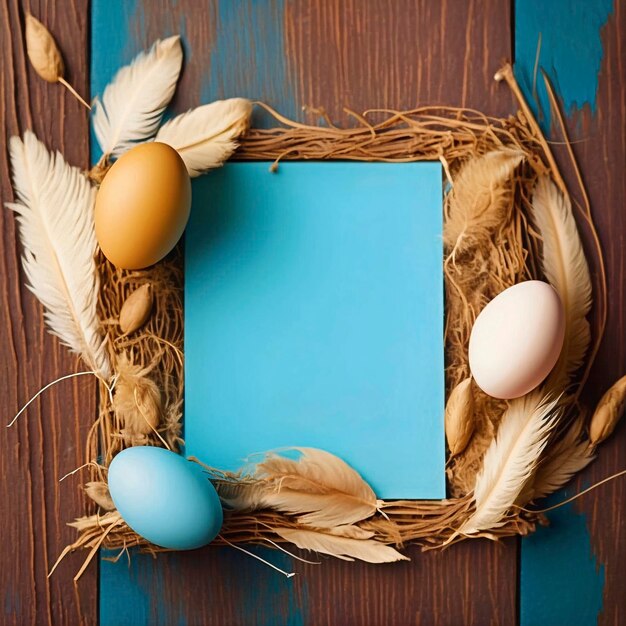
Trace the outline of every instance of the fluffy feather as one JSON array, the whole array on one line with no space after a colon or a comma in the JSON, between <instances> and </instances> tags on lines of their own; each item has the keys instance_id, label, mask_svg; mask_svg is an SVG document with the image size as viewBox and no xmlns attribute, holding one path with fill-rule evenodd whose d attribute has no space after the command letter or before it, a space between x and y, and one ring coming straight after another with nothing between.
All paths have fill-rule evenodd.
<instances>
[{"instance_id":1,"label":"fluffy feather","mask_svg":"<svg viewBox=\"0 0 626 626\"><path fill-rule=\"evenodd\" d=\"M220 487L220 494L226 503L238 509L251 509L270 508L298 516L299 523L322 528L332 528L343 525L349 525L372 516L375 512L379 503L372 489L357 472L336 456L322 450L310 448L294 448L301 454L297 460L270 453L252 468L249 482L231 489Z\"/></svg>"},{"instance_id":2,"label":"fluffy feather","mask_svg":"<svg viewBox=\"0 0 626 626\"><path fill-rule=\"evenodd\" d=\"M104 155L119 156L137 143L151 138L155 135L165 109L173 96L182 65L183 54L179 36L174 36L161 41L157 40L149 51L140 53L131 64L120 69L112 81L106 88L101 100L96 97L93 108L93 125L96 136Z\"/></svg>"},{"instance_id":3,"label":"fluffy feather","mask_svg":"<svg viewBox=\"0 0 626 626\"><path fill-rule=\"evenodd\" d=\"M532 483L532 490L524 504L530 500L536 500L549 495L563 486L576 474L589 464L594 458L594 448L583 435L585 417L581 415L573 423L560 441L551 447L545 461L540 464Z\"/></svg>"},{"instance_id":4,"label":"fluffy feather","mask_svg":"<svg viewBox=\"0 0 626 626\"><path fill-rule=\"evenodd\" d=\"M51 154L32 132L26 131L23 142L18 136L10 139L10 154L13 172L13 181L17 202L6 205L16 213L23 250L22 263L28 287L45 307L45 319L52 332L68 347L82 356L88 367L104 380L110 377L110 365L96 310L99 286L97 270L94 258L96 245L93 216L96 191L79 169L69 166L59 153Z\"/></svg>"},{"instance_id":5,"label":"fluffy feather","mask_svg":"<svg viewBox=\"0 0 626 626\"><path fill-rule=\"evenodd\" d=\"M512 193L512 186L509 182L514 170L524 158L524 153L520 150L502 147L477 158L469 160L460 170L453 182L453 187L446 198L446 217L444 229L444 241L447 252L458 252L481 243L505 223L511 207Z\"/></svg>"},{"instance_id":6,"label":"fluffy feather","mask_svg":"<svg viewBox=\"0 0 626 626\"><path fill-rule=\"evenodd\" d=\"M309 530L305 530L286 528L278 528L273 531L284 539L300 548L330 555L343 560L350 561L356 559L370 563L379 563L394 562L409 559L391 547L372 539L356 539Z\"/></svg>"},{"instance_id":7,"label":"fluffy feather","mask_svg":"<svg viewBox=\"0 0 626 626\"><path fill-rule=\"evenodd\" d=\"M234 98L229 100L218 101L198 107L176 117L164 124L157 133L155 140L169 144L177 150L185 162L190 176L195 177L213 168L221 166L232 154L238 145L237 140L249 127L252 105L250 101L242 98Z\"/></svg>"},{"instance_id":8,"label":"fluffy feather","mask_svg":"<svg viewBox=\"0 0 626 626\"><path fill-rule=\"evenodd\" d=\"M459 530L459 534L469 534L501 526L504 516L515 502L536 467L541 454L547 443L549 435L557 420L560 411L556 410L557 400L549 401L537 392L533 392L523 397L512 401L502 418L497 435L488 448L483 461L483 468L477 476L474 490L475 512Z\"/></svg>"},{"instance_id":9,"label":"fluffy feather","mask_svg":"<svg viewBox=\"0 0 626 626\"><path fill-rule=\"evenodd\" d=\"M572 377L582 364L590 342L590 325L586 318L591 306L592 291L589 270L573 215L570 201L562 194L548 176L541 176L537 181L532 200L532 212L533 220L543 240L542 262L545 276L558 293L562 301L565 313L565 339L559 360L546 382L546 389L562 390L568 386Z\"/></svg>"}]
</instances>

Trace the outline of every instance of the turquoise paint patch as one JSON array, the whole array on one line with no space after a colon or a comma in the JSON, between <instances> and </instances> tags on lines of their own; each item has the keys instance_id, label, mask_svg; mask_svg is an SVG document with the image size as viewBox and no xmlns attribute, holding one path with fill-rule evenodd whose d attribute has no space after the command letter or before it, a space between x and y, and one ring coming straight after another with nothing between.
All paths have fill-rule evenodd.
<instances>
[{"instance_id":1,"label":"turquoise paint patch","mask_svg":"<svg viewBox=\"0 0 626 626\"><path fill-rule=\"evenodd\" d=\"M292 82L289 76L285 54L284 19L284 0L257 1L246 2L223 1L218 3L215 41L211 43L210 70L204 78L201 89L201 98L203 103L227 97L245 97L255 100L262 100L275 107L284 115L296 119L298 114ZM260 111L256 111L253 126L276 126L275 122Z\"/></svg>"},{"instance_id":2,"label":"turquoise paint patch","mask_svg":"<svg viewBox=\"0 0 626 626\"><path fill-rule=\"evenodd\" d=\"M130 565L125 554L116 562L112 562L102 557L116 556L115 553L103 553L100 562L100 595L99 626L172 626L186 626L187 622L181 594L179 603L175 606L166 605L165 596L163 570L151 555L141 554L135 550L130 551L131 558ZM174 556L168 555L170 567Z\"/></svg>"},{"instance_id":3,"label":"turquoise paint patch","mask_svg":"<svg viewBox=\"0 0 626 626\"><path fill-rule=\"evenodd\" d=\"M115 563L104 559L115 555L111 553L105 553L101 554L100 568L99 626L117 626L121 624L137 626L150 624L151 608L153 599L149 590L140 583L141 562L148 558L144 555L133 554L130 565L125 556Z\"/></svg>"},{"instance_id":4,"label":"turquoise paint patch","mask_svg":"<svg viewBox=\"0 0 626 626\"><path fill-rule=\"evenodd\" d=\"M247 622L256 626L303 626L304 622L303 608L304 602L299 603L295 591L296 584L300 585L301 595L306 592L306 587L302 577L297 580L298 576L287 579L277 572L274 576L262 563L254 564L249 557L242 553L236 560L241 561L240 566L250 571L255 581L247 587L243 610ZM250 551L283 570L287 572L294 572L294 560L286 554L273 549L256 546L249 546Z\"/></svg>"},{"instance_id":5,"label":"turquoise paint patch","mask_svg":"<svg viewBox=\"0 0 626 626\"><path fill-rule=\"evenodd\" d=\"M603 55L603 47L600 32L613 10L613 0L597 0L593 2L572 2L568 0L520 0L515 3L515 75L535 113L543 123L544 131L549 129L550 104L540 71L537 76L536 91L533 87L533 76L538 44L541 35L541 45L538 68L545 71L563 102L567 114L575 108L581 109L586 103L595 111L598 81Z\"/></svg>"},{"instance_id":6,"label":"turquoise paint patch","mask_svg":"<svg viewBox=\"0 0 626 626\"><path fill-rule=\"evenodd\" d=\"M520 626L595 626L603 606L603 590L606 570L593 553L585 515L577 512L574 505L567 505L549 513L550 527L540 527L534 534L522 539L520 592L521 596ZM561 493L548 500L548 504L562 501L568 495Z\"/></svg>"}]
</instances>

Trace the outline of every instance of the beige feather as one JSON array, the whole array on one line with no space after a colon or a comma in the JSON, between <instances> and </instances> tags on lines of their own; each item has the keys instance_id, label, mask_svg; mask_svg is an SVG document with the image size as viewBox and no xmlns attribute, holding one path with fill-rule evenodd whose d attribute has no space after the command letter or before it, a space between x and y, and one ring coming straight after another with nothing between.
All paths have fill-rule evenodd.
<instances>
[{"instance_id":1,"label":"beige feather","mask_svg":"<svg viewBox=\"0 0 626 626\"><path fill-rule=\"evenodd\" d=\"M250 101L242 98L235 98L218 101L195 108L168 121L158 131L155 140L171 145L178 151L185 163L191 177L198 176L210 169L220 167L232 154L238 146L237 139L249 128L252 105Z\"/></svg>"},{"instance_id":2,"label":"beige feather","mask_svg":"<svg viewBox=\"0 0 626 626\"><path fill-rule=\"evenodd\" d=\"M384 563L410 560L392 547L371 539L357 539L328 534L311 530L304 530L288 528L277 528L273 531L284 539L300 548L330 555L343 560L352 561L356 559L370 563Z\"/></svg>"},{"instance_id":3,"label":"beige feather","mask_svg":"<svg viewBox=\"0 0 626 626\"><path fill-rule=\"evenodd\" d=\"M164 111L173 96L182 65L183 54L179 36L174 36L161 41L157 40L149 51L140 53L132 63L120 69L111 83L107 86L101 99L95 98L93 110L93 126L99 144L105 156L117 157L138 143L152 138L156 133Z\"/></svg>"},{"instance_id":4,"label":"beige feather","mask_svg":"<svg viewBox=\"0 0 626 626\"><path fill-rule=\"evenodd\" d=\"M568 386L572 377L582 364L590 342L590 325L586 318L591 306L592 290L589 270L569 199L565 197L547 175L539 177L533 195L531 208L533 220L543 240L542 263L545 276L560 296L565 311L565 339L559 360L545 383L545 388L560 391Z\"/></svg>"},{"instance_id":5,"label":"beige feather","mask_svg":"<svg viewBox=\"0 0 626 626\"><path fill-rule=\"evenodd\" d=\"M468 161L460 170L453 182L453 186L446 198L446 216L444 228L444 243L447 251L457 253L473 246L479 245L487 239L507 221L512 205L512 185L510 181L514 171L524 158L524 153L516 149L504 147Z\"/></svg>"},{"instance_id":6,"label":"beige feather","mask_svg":"<svg viewBox=\"0 0 626 626\"><path fill-rule=\"evenodd\" d=\"M546 458L540 465L532 481L532 489L528 494L525 502L519 502L523 505L532 500L537 500L554 492L566 484L576 474L589 464L594 458L594 448L584 436L584 415L580 415L568 429L562 439L549 449Z\"/></svg>"},{"instance_id":7,"label":"beige feather","mask_svg":"<svg viewBox=\"0 0 626 626\"><path fill-rule=\"evenodd\" d=\"M104 380L109 378L111 369L97 314L99 280L95 261L96 243L93 215L96 191L80 170L66 164L60 153L51 154L32 132L27 131L22 142L18 136L10 139L10 154L13 172L13 182L17 202L5 205L16 213L23 250L22 263L28 287L45 307L44 317L52 333L73 351L81 355L88 367Z\"/></svg>"},{"instance_id":8,"label":"beige feather","mask_svg":"<svg viewBox=\"0 0 626 626\"><path fill-rule=\"evenodd\" d=\"M488 448L483 461L483 466L477 477L473 496L475 503L475 511L459 530L459 534L471 534L501 526L503 518L513 505L536 468L541 454L547 443L550 434L558 418L557 400L548 400L536 391L521 398L511 401L507 410L503 416L496 437Z\"/></svg>"},{"instance_id":9,"label":"beige feather","mask_svg":"<svg viewBox=\"0 0 626 626\"><path fill-rule=\"evenodd\" d=\"M301 456L297 459L292 459L269 452L263 460L253 467L249 484L231 489L229 494L220 486L220 493L227 504L238 509L251 509L270 508L298 516L299 523L324 528L332 528L343 525L349 525L372 516L376 511L379 504L374 492L358 473L342 460L326 451L310 448L294 448Z\"/></svg>"}]
</instances>

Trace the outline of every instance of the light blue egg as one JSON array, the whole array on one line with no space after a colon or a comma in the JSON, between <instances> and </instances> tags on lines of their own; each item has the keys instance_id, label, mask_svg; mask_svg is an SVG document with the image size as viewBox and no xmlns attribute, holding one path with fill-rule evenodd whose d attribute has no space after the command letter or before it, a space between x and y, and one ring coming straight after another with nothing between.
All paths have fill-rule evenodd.
<instances>
[{"instance_id":1,"label":"light blue egg","mask_svg":"<svg viewBox=\"0 0 626 626\"><path fill-rule=\"evenodd\" d=\"M210 543L220 530L223 520L223 511L216 491L206 475L198 465L177 454L162 448L147 446L137 446L124 450L116 455L109 467L108 483L111 496L116 507L124 520L135 532L156 545L176 550L187 550L197 548Z\"/></svg>"}]
</instances>

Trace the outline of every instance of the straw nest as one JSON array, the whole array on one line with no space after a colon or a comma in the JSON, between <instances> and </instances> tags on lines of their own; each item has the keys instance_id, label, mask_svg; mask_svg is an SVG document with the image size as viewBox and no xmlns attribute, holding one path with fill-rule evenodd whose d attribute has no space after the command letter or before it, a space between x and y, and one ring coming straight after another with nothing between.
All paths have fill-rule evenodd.
<instances>
[{"instance_id":1,"label":"straw nest","mask_svg":"<svg viewBox=\"0 0 626 626\"><path fill-rule=\"evenodd\" d=\"M500 538L531 533L544 518L532 509L532 502L555 490L593 458L596 441L591 442L578 400L602 334L607 303L602 259L588 205L577 207L591 234L590 260L599 278L594 286L595 328L590 329L587 319L591 304L590 274L574 221L568 191L548 145L522 97L508 64L495 76L506 81L519 101L520 111L506 119L494 118L473 110L443 107L423 107L410 111L372 111L354 116L357 127L309 126L290 121L262 104L280 125L270 130L252 129L242 138L236 160L270 160L274 170L282 160L325 159L398 162L440 160L445 170L444 263L446 306L445 341L448 403L446 425L450 454L447 469L450 498L442 501L378 501L350 468L336 465L332 476L311 473L310 450L288 467L272 454L246 475L210 471L222 498L233 506L215 543L286 542L343 557L377 561L398 559L369 545L398 548L414 542L429 550L474 537ZM134 533L114 509L106 488L106 467L116 453L130 444L164 445L176 450L181 442L183 383L183 274L181 254L177 251L152 269L130 272L116 269L101 256L98 260L101 281L99 311L117 380L113 393L101 386L99 415L87 441L87 460L101 458L101 465L93 464L87 492L98 505L98 512L74 521L79 537L63 554L82 547L90 550L85 565L100 546L121 552L134 545L151 552L161 551ZM469 381L467 349L472 323L485 304L504 289L526 279L548 280L559 292L566 305L566 346L555 371L539 390L509 403L488 397ZM146 324L124 335L119 325L120 310L131 293L146 284L151 285L153 311ZM336 519L329 519L324 504L330 496L341 507ZM303 491L316 498L300 504ZM141 302L133 315L142 323ZM608 430L597 424L594 433ZM297 486L306 478L307 488Z\"/></svg>"}]
</instances>

